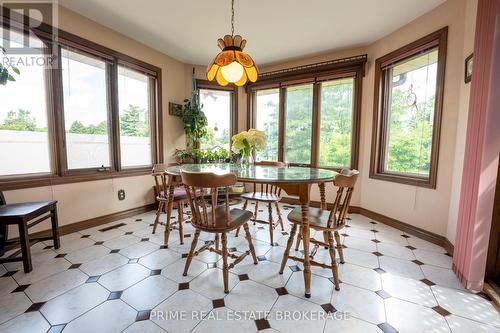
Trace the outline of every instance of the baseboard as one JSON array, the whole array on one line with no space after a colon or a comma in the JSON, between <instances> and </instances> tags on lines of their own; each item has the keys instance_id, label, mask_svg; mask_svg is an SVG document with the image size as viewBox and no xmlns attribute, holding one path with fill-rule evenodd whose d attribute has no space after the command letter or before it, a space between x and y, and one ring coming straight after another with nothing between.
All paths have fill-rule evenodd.
<instances>
[{"instance_id":1,"label":"baseboard","mask_svg":"<svg viewBox=\"0 0 500 333\"><path fill-rule=\"evenodd\" d=\"M350 213L355 213L360 214L372 219L390 226L407 233L423 239L437 245L444 247L448 254L453 255L453 244L445 237L409 224L384 215L358 206L351 206L349 210ZM286 197L282 198L281 202L292 204L300 204L298 199ZM311 201L310 205L314 207L320 207L320 201Z\"/></svg>"},{"instance_id":2,"label":"baseboard","mask_svg":"<svg viewBox=\"0 0 500 333\"><path fill-rule=\"evenodd\" d=\"M126 218L149 211L155 209L155 204L153 203L142 206L130 209L109 214L73 223L65 225L59 226L59 234L64 235L72 233L86 229L115 221ZM35 237L39 237L50 236L51 232L50 230L46 230L38 232L29 235Z\"/></svg>"}]
</instances>

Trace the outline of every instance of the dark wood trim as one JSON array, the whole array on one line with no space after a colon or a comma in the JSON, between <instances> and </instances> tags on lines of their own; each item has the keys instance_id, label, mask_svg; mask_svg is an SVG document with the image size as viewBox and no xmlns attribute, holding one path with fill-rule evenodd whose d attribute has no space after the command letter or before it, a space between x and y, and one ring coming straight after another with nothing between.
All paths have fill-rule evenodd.
<instances>
[{"instance_id":1,"label":"dark wood trim","mask_svg":"<svg viewBox=\"0 0 500 333\"><path fill-rule=\"evenodd\" d=\"M290 165L304 165L332 169L340 169L340 166L319 166L319 158L321 99L321 84L325 81L352 77L354 81L352 127L350 168L357 169L359 161L361 123L362 89L363 77L365 72L366 54L354 57L339 59L321 63L313 64L261 74L257 83L250 83L246 86L248 109L248 118L249 126L255 126L256 114L254 99L257 91L278 88L280 92L280 98L278 124L279 129L278 144L278 160L284 162L286 110L286 87L295 84L313 84L313 95L311 157L310 163L306 164L291 163Z\"/></svg>"},{"instance_id":2,"label":"dark wood trim","mask_svg":"<svg viewBox=\"0 0 500 333\"><path fill-rule=\"evenodd\" d=\"M370 164L370 178L435 189L437 184L437 175L443 102L447 44L447 38L448 26L387 54L375 60L375 70L372 136ZM399 62L427 50L428 49L421 49L427 45L432 45L433 41L437 41L438 53L438 62L433 130L429 177L421 177L417 175L402 174L389 172L384 170L385 146L388 118L388 104L390 100L389 94L390 92L387 71L383 69L382 64L389 62L394 58Z\"/></svg>"},{"instance_id":3,"label":"dark wood trim","mask_svg":"<svg viewBox=\"0 0 500 333\"><path fill-rule=\"evenodd\" d=\"M489 240L487 258L485 276L485 281L490 281L496 286L499 281L500 277L500 166L498 167L495 191L495 197L493 205L492 218Z\"/></svg>"},{"instance_id":4,"label":"dark wood trim","mask_svg":"<svg viewBox=\"0 0 500 333\"><path fill-rule=\"evenodd\" d=\"M442 247L451 255L453 255L453 246L446 237L437 234L412 225L381 214L358 206L352 206L348 208L350 213L360 214L381 223L388 225L397 229L425 240ZM287 203L296 205L300 205L298 199L289 197L283 197L281 200L282 203ZM310 201L310 206L320 208L320 201ZM331 205L328 205L327 209L331 209Z\"/></svg>"},{"instance_id":5,"label":"dark wood trim","mask_svg":"<svg viewBox=\"0 0 500 333\"><path fill-rule=\"evenodd\" d=\"M152 164L163 161L162 105L161 94L161 68L155 66L62 30L43 24L35 28L23 26L25 17L21 15L14 15L15 21L2 20L3 26L8 28L10 23L17 30L27 29L44 40L51 54L55 55L55 64L48 70L45 82L47 91L47 110L49 138L52 170L50 174L37 174L6 176L0 176L0 190L6 190L44 186L111 178L135 176L150 173L151 166L141 166L122 169L120 162L118 89L117 80L117 65L125 66L148 76L154 84L151 88L151 98L155 100L151 102L150 130L152 154ZM97 57L106 61L108 105L108 120L110 124L110 152L111 162L109 171L101 172L95 168L72 170L68 170L67 163L65 134L63 90L61 63L61 45L92 57ZM53 33L57 33L57 41L53 40Z\"/></svg>"},{"instance_id":6,"label":"dark wood trim","mask_svg":"<svg viewBox=\"0 0 500 333\"><path fill-rule=\"evenodd\" d=\"M150 211L155 209L155 203L146 205L126 210L97 217L65 225L59 226L59 234L64 235L72 233L104 224L112 222L133 216L139 214ZM30 235L30 239L33 235L33 237L46 237L51 235L49 230L45 230L31 234Z\"/></svg>"},{"instance_id":7,"label":"dark wood trim","mask_svg":"<svg viewBox=\"0 0 500 333\"><path fill-rule=\"evenodd\" d=\"M225 91L231 92L231 109L230 118L231 116L230 125L230 135L232 136L238 133L238 87L235 85L220 86L216 81L210 81L202 79L196 79L196 85L198 89L216 90Z\"/></svg>"}]
</instances>

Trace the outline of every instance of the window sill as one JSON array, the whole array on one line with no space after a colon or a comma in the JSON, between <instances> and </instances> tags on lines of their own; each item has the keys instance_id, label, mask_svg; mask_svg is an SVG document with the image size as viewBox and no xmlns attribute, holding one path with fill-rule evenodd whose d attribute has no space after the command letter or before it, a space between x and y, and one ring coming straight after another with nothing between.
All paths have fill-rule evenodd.
<instances>
[{"instance_id":1,"label":"window sill","mask_svg":"<svg viewBox=\"0 0 500 333\"><path fill-rule=\"evenodd\" d=\"M118 178L131 177L151 174L151 167L140 168L124 170L119 172L104 172L82 173L66 175L65 176L51 175L22 176L14 178L8 178L0 179L0 191L12 190L30 188L66 184L102 180L114 178Z\"/></svg>"},{"instance_id":2,"label":"window sill","mask_svg":"<svg viewBox=\"0 0 500 333\"><path fill-rule=\"evenodd\" d=\"M369 178L374 179L397 183L414 186L422 187L432 189L436 189L436 179L419 177L394 174L386 173L370 173Z\"/></svg>"}]
</instances>

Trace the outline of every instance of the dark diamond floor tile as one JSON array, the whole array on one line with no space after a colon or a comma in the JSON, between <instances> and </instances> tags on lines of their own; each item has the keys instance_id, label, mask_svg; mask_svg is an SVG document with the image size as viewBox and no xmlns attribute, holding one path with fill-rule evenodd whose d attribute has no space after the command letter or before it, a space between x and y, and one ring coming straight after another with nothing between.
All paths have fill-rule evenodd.
<instances>
[{"instance_id":1,"label":"dark diamond floor tile","mask_svg":"<svg viewBox=\"0 0 500 333\"><path fill-rule=\"evenodd\" d=\"M228 248L228 252L233 252L237 251L237 248L235 247L230 247L232 248Z\"/></svg>"},{"instance_id":2,"label":"dark diamond floor tile","mask_svg":"<svg viewBox=\"0 0 500 333\"><path fill-rule=\"evenodd\" d=\"M208 263L207 266L208 269L215 268L217 267L217 263Z\"/></svg>"},{"instance_id":3,"label":"dark diamond floor tile","mask_svg":"<svg viewBox=\"0 0 500 333\"><path fill-rule=\"evenodd\" d=\"M238 276L239 280L242 281L249 280L249 278L247 274L241 274L239 275Z\"/></svg>"},{"instance_id":4,"label":"dark diamond floor tile","mask_svg":"<svg viewBox=\"0 0 500 333\"><path fill-rule=\"evenodd\" d=\"M91 236L89 235L82 235L81 238L88 238Z\"/></svg>"},{"instance_id":5,"label":"dark diamond floor tile","mask_svg":"<svg viewBox=\"0 0 500 333\"><path fill-rule=\"evenodd\" d=\"M379 257L382 256L383 256L383 254L377 251L375 252L371 253Z\"/></svg>"},{"instance_id":6,"label":"dark diamond floor tile","mask_svg":"<svg viewBox=\"0 0 500 333\"><path fill-rule=\"evenodd\" d=\"M440 306L436 306L432 308L432 309L442 316L445 317L451 314L450 312Z\"/></svg>"},{"instance_id":7,"label":"dark diamond floor tile","mask_svg":"<svg viewBox=\"0 0 500 333\"><path fill-rule=\"evenodd\" d=\"M292 265L294 266L289 266L290 269L294 272L296 272L301 271L300 267L296 266L298 265Z\"/></svg>"},{"instance_id":8,"label":"dark diamond floor tile","mask_svg":"<svg viewBox=\"0 0 500 333\"><path fill-rule=\"evenodd\" d=\"M10 271L6 272L3 276L2 274L2 277L6 277L11 276L17 273L19 271Z\"/></svg>"},{"instance_id":9,"label":"dark diamond floor tile","mask_svg":"<svg viewBox=\"0 0 500 333\"><path fill-rule=\"evenodd\" d=\"M256 228L259 230L263 230L266 228L262 227L260 227L260 226Z\"/></svg>"},{"instance_id":10,"label":"dark diamond floor tile","mask_svg":"<svg viewBox=\"0 0 500 333\"><path fill-rule=\"evenodd\" d=\"M73 264L67 269L76 269L80 267L82 265L79 263L77 264Z\"/></svg>"},{"instance_id":11,"label":"dark diamond floor tile","mask_svg":"<svg viewBox=\"0 0 500 333\"><path fill-rule=\"evenodd\" d=\"M185 283L179 283L178 290L182 290L189 289L189 282Z\"/></svg>"},{"instance_id":12,"label":"dark diamond floor tile","mask_svg":"<svg viewBox=\"0 0 500 333\"><path fill-rule=\"evenodd\" d=\"M97 241L99 242L95 242L94 245L101 245L105 243L102 241Z\"/></svg>"},{"instance_id":13,"label":"dark diamond floor tile","mask_svg":"<svg viewBox=\"0 0 500 333\"><path fill-rule=\"evenodd\" d=\"M190 238L191 236L191 234L186 234L185 233L184 238Z\"/></svg>"},{"instance_id":14,"label":"dark diamond floor tile","mask_svg":"<svg viewBox=\"0 0 500 333\"><path fill-rule=\"evenodd\" d=\"M101 232L105 232L111 230L116 229L118 228L126 225L126 223L120 223L110 226L100 229L98 230Z\"/></svg>"},{"instance_id":15,"label":"dark diamond floor tile","mask_svg":"<svg viewBox=\"0 0 500 333\"><path fill-rule=\"evenodd\" d=\"M160 275L162 271L161 269L154 269L156 270L151 270L150 276L153 276Z\"/></svg>"},{"instance_id":16,"label":"dark diamond floor tile","mask_svg":"<svg viewBox=\"0 0 500 333\"><path fill-rule=\"evenodd\" d=\"M416 248L410 245L406 246L405 247L411 250L416 250Z\"/></svg>"},{"instance_id":17,"label":"dark diamond floor tile","mask_svg":"<svg viewBox=\"0 0 500 333\"><path fill-rule=\"evenodd\" d=\"M134 259L129 259L128 263L136 263L140 260L137 258L132 258Z\"/></svg>"},{"instance_id":18,"label":"dark diamond floor tile","mask_svg":"<svg viewBox=\"0 0 500 333\"><path fill-rule=\"evenodd\" d=\"M125 235L131 235L134 233L130 231L129 232L125 232Z\"/></svg>"},{"instance_id":19,"label":"dark diamond floor tile","mask_svg":"<svg viewBox=\"0 0 500 333\"><path fill-rule=\"evenodd\" d=\"M410 238L410 236L404 234L402 235L401 236L401 237L406 238Z\"/></svg>"},{"instance_id":20,"label":"dark diamond floor tile","mask_svg":"<svg viewBox=\"0 0 500 333\"><path fill-rule=\"evenodd\" d=\"M288 292L285 287L281 287L279 288L274 289L276 290L276 291L279 296L287 295L288 293Z\"/></svg>"},{"instance_id":21,"label":"dark diamond floor tile","mask_svg":"<svg viewBox=\"0 0 500 333\"><path fill-rule=\"evenodd\" d=\"M91 276L87 279L85 283L92 283L97 282L100 277L100 275L96 276Z\"/></svg>"},{"instance_id":22,"label":"dark diamond floor tile","mask_svg":"<svg viewBox=\"0 0 500 333\"><path fill-rule=\"evenodd\" d=\"M264 256L259 256L257 257L258 261L265 261L268 259Z\"/></svg>"},{"instance_id":23,"label":"dark diamond floor tile","mask_svg":"<svg viewBox=\"0 0 500 333\"><path fill-rule=\"evenodd\" d=\"M424 263L418 260L412 260L412 262L420 266L423 265L424 265Z\"/></svg>"},{"instance_id":24,"label":"dark diamond floor tile","mask_svg":"<svg viewBox=\"0 0 500 333\"><path fill-rule=\"evenodd\" d=\"M282 235L289 235L289 233L284 231L280 233L282 233Z\"/></svg>"},{"instance_id":25,"label":"dark diamond floor tile","mask_svg":"<svg viewBox=\"0 0 500 333\"><path fill-rule=\"evenodd\" d=\"M333 284L335 284L335 282L333 277L329 277L328 280ZM342 280L339 279L339 283L342 283Z\"/></svg>"},{"instance_id":26,"label":"dark diamond floor tile","mask_svg":"<svg viewBox=\"0 0 500 333\"><path fill-rule=\"evenodd\" d=\"M45 250L50 249L54 246L49 246L51 245L47 246L46 245L43 249Z\"/></svg>"},{"instance_id":27,"label":"dark diamond floor tile","mask_svg":"<svg viewBox=\"0 0 500 333\"><path fill-rule=\"evenodd\" d=\"M136 222L140 222L143 220L140 218L135 219Z\"/></svg>"},{"instance_id":28,"label":"dark diamond floor tile","mask_svg":"<svg viewBox=\"0 0 500 333\"><path fill-rule=\"evenodd\" d=\"M25 312L30 312L39 311L41 308L45 303L46 302L41 302L37 303L33 303Z\"/></svg>"},{"instance_id":29,"label":"dark diamond floor tile","mask_svg":"<svg viewBox=\"0 0 500 333\"><path fill-rule=\"evenodd\" d=\"M342 233L341 235L345 237L349 237L350 236L346 233Z\"/></svg>"},{"instance_id":30,"label":"dark diamond floor tile","mask_svg":"<svg viewBox=\"0 0 500 333\"><path fill-rule=\"evenodd\" d=\"M373 270L380 274L383 274L387 272L381 268L376 268Z\"/></svg>"},{"instance_id":31,"label":"dark diamond floor tile","mask_svg":"<svg viewBox=\"0 0 500 333\"><path fill-rule=\"evenodd\" d=\"M151 310L144 310L142 311L138 311L135 321L140 321L149 320L150 318Z\"/></svg>"},{"instance_id":32,"label":"dark diamond floor tile","mask_svg":"<svg viewBox=\"0 0 500 333\"><path fill-rule=\"evenodd\" d=\"M180 256L183 258L187 258L188 257L188 253L184 253Z\"/></svg>"},{"instance_id":33,"label":"dark diamond floor tile","mask_svg":"<svg viewBox=\"0 0 500 333\"><path fill-rule=\"evenodd\" d=\"M124 291L115 291L111 292L107 300L112 300L119 299L121 296L123 292Z\"/></svg>"},{"instance_id":34,"label":"dark diamond floor tile","mask_svg":"<svg viewBox=\"0 0 500 333\"><path fill-rule=\"evenodd\" d=\"M66 325L67 324L61 324L52 326L51 327L46 333L61 333L64 329Z\"/></svg>"},{"instance_id":35,"label":"dark diamond floor tile","mask_svg":"<svg viewBox=\"0 0 500 333\"><path fill-rule=\"evenodd\" d=\"M142 237L141 242L149 241L149 238L143 238Z\"/></svg>"},{"instance_id":36,"label":"dark diamond floor tile","mask_svg":"<svg viewBox=\"0 0 500 333\"><path fill-rule=\"evenodd\" d=\"M337 311L335 307L330 303L328 303L321 305L321 306L326 313L335 313Z\"/></svg>"},{"instance_id":37,"label":"dark diamond floor tile","mask_svg":"<svg viewBox=\"0 0 500 333\"><path fill-rule=\"evenodd\" d=\"M379 290L375 292L375 293L383 299L386 299L391 297L391 295L387 292L384 290Z\"/></svg>"},{"instance_id":38,"label":"dark diamond floor tile","mask_svg":"<svg viewBox=\"0 0 500 333\"><path fill-rule=\"evenodd\" d=\"M381 323L377 325L380 329L381 330L385 333L398 333L396 329L388 323L386 321L385 323Z\"/></svg>"},{"instance_id":39,"label":"dark diamond floor tile","mask_svg":"<svg viewBox=\"0 0 500 333\"><path fill-rule=\"evenodd\" d=\"M265 319L257 319L259 320L255 320L256 325L258 330L259 331L271 328L270 323Z\"/></svg>"},{"instance_id":40,"label":"dark diamond floor tile","mask_svg":"<svg viewBox=\"0 0 500 333\"><path fill-rule=\"evenodd\" d=\"M25 284L27 285L20 285L11 292L12 293L18 292L22 292L30 286L30 284Z\"/></svg>"},{"instance_id":41,"label":"dark diamond floor tile","mask_svg":"<svg viewBox=\"0 0 500 333\"><path fill-rule=\"evenodd\" d=\"M453 257L450 253L446 252L446 253L443 254L450 257Z\"/></svg>"},{"instance_id":42,"label":"dark diamond floor tile","mask_svg":"<svg viewBox=\"0 0 500 333\"><path fill-rule=\"evenodd\" d=\"M220 299L212 300L213 308L217 308L224 307L225 305L224 299L222 298Z\"/></svg>"},{"instance_id":43,"label":"dark diamond floor tile","mask_svg":"<svg viewBox=\"0 0 500 333\"><path fill-rule=\"evenodd\" d=\"M117 249L114 249L109 252L111 253L117 253L121 250Z\"/></svg>"},{"instance_id":44,"label":"dark diamond floor tile","mask_svg":"<svg viewBox=\"0 0 500 333\"><path fill-rule=\"evenodd\" d=\"M160 249L168 249L168 245L162 245L161 244Z\"/></svg>"},{"instance_id":45,"label":"dark diamond floor tile","mask_svg":"<svg viewBox=\"0 0 500 333\"><path fill-rule=\"evenodd\" d=\"M59 254L54 257L55 258L63 258L68 254L64 253L61 253L63 254Z\"/></svg>"},{"instance_id":46,"label":"dark diamond floor tile","mask_svg":"<svg viewBox=\"0 0 500 333\"><path fill-rule=\"evenodd\" d=\"M425 284L430 287L436 285L435 283L425 278L423 279L419 280Z\"/></svg>"},{"instance_id":47,"label":"dark diamond floor tile","mask_svg":"<svg viewBox=\"0 0 500 333\"><path fill-rule=\"evenodd\" d=\"M370 240L375 243L379 243L382 241L375 239Z\"/></svg>"}]
</instances>

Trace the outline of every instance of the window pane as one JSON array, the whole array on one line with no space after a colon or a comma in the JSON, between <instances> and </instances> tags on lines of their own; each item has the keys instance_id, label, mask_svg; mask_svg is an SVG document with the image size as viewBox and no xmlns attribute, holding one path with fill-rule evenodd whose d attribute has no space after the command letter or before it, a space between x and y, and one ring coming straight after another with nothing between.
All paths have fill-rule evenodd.
<instances>
[{"instance_id":1,"label":"window pane","mask_svg":"<svg viewBox=\"0 0 500 333\"><path fill-rule=\"evenodd\" d=\"M122 167L143 166L151 165L150 115L150 100L149 77L143 74L119 65L118 72L119 103L121 163Z\"/></svg>"},{"instance_id":2,"label":"window pane","mask_svg":"<svg viewBox=\"0 0 500 333\"><path fill-rule=\"evenodd\" d=\"M390 105L386 143L385 170L392 172L413 174L425 176L429 176L432 143L433 123L435 103L438 49L434 49L387 69L390 81Z\"/></svg>"},{"instance_id":3,"label":"window pane","mask_svg":"<svg viewBox=\"0 0 500 333\"><path fill-rule=\"evenodd\" d=\"M320 139L320 149L319 164L322 166L328 166L349 167L351 155L352 122L353 106L353 96L354 78L341 79L321 83Z\"/></svg>"},{"instance_id":4,"label":"window pane","mask_svg":"<svg viewBox=\"0 0 500 333\"><path fill-rule=\"evenodd\" d=\"M200 102L203 107L203 111L207 118L208 122L208 135L201 140L201 148L206 149L211 149L219 145L229 151L230 147L230 143L231 101L231 92L227 91L214 90L200 89L199 93L200 97Z\"/></svg>"},{"instance_id":5,"label":"window pane","mask_svg":"<svg viewBox=\"0 0 500 333\"><path fill-rule=\"evenodd\" d=\"M95 168L102 166L110 166L110 147L109 142L106 77L106 66L104 61L62 48L62 73L64 100L64 112L66 139L66 148L68 169Z\"/></svg>"},{"instance_id":6,"label":"window pane","mask_svg":"<svg viewBox=\"0 0 500 333\"><path fill-rule=\"evenodd\" d=\"M285 139L284 160L287 162L309 164L311 157L312 116L313 84L290 87L286 89L285 134Z\"/></svg>"},{"instance_id":7,"label":"window pane","mask_svg":"<svg viewBox=\"0 0 500 333\"><path fill-rule=\"evenodd\" d=\"M11 54L7 54L8 57L14 59L16 66L20 71L20 75L13 74L16 81L10 81L4 86L0 86L0 145L0 151L2 155L0 166L0 175L8 175L42 173L49 173L51 169L48 133L45 76L45 68L35 63L28 64L24 59L41 56L37 54L25 54L18 56ZM10 41L10 47L22 47L16 40L22 40L22 35L11 31L11 41L1 39L2 45L7 46ZM30 46L37 42L30 40ZM5 35L0 28L1 37Z\"/></svg>"},{"instance_id":8,"label":"window pane","mask_svg":"<svg viewBox=\"0 0 500 333\"><path fill-rule=\"evenodd\" d=\"M266 90L261 90L257 91L255 97L256 125L256 129L266 132L267 137L267 143L266 147L263 151L257 152L257 160L278 161L278 155L279 117L279 89L270 89Z\"/></svg>"}]
</instances>

